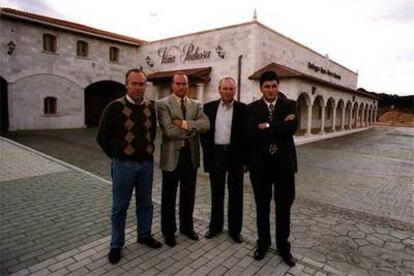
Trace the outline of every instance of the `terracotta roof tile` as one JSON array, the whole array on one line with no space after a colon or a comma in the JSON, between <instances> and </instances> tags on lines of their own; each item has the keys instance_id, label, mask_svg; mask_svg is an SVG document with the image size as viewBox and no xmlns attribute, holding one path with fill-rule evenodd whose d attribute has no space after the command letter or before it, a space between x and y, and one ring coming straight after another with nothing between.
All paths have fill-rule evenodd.
<instances>
[{"instance_id":1,"label":"terracotta roof tile","mask_svg":"<svg viewBox=\"0 0 414 276\"><path fill-rule=\"evenodd\" d=\"M22 11L9 8L1 8L1 15L6 16L23 19L30 21L36 21L48 25L52 25L64 28L68 28L74 30L72 31L86 32L92 35L96 35L102 37L136 45L142 45L145 41L130 37L98 29L94 28L84 25L72 22L54 18L32 13Z\"/></svg>"},{"instance_id":2,"label":"terracotta roof tile","mask_svg":"<svg viewBox=\"0 0 414 276\"><path fill-rule=\"evenodd\" d=\"M377 99L377 98L370 94L337 84L328 81L306 74L300 72L296 70L280 64L273 62L269 64L256 71L251 75L249 77L250 80L258 80L263 72L268 71L275 71L278 75L280 79L295 78L302 79L323 85L341 90L345 92Z\"/></svg>"}]
</instances>

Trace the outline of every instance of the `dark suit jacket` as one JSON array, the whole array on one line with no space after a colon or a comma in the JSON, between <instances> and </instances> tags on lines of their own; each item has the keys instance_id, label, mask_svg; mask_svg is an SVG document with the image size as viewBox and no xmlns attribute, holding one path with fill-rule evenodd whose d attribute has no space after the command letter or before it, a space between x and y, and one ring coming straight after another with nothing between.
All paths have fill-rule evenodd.
<instances>
[{"instance_id":1,"label":"dark suit jacket","mask_svg":"<svg viewBox=\"0 0 414 276\"><path fill-rule=\"evenodd\" d=\"M248 152L247 149L246 124L246 105L240 102L234 101L233 106L233 110L232 125L230 143L231 166L238 167L243 165L247 165ZM210 172L214 161L214 145L215 125L217 112L220 100L216 100L205 104L203 109L210 121L210 127L209 131L201 135L201 143L203 151L204 172Z\"/></svg>"},{"instance_id":2,"label":"dark suit jacket","mask_svg":"<svg viewBox=\"0 0 414 276\"><path fill-rule=\"evenodd\" d=\"M273 160L275 169L279 169L281 173L293 173L297 172L297 162L296 151L294 143L293 136L296 131L298 124L297 118L294 120L285 122L284 119L289 114L296 114L296 103L284 97L279 96L276 103L273 120L269 123L269 109L263 98L253 102L247 106L247 130L249 142L250 154L250 170L261 171L266 161ZM275 157L270 158L269 148L270 144L275 144L279 147ZM268 122L271 126L267 129L263 130L258 130L258 123Z\"/></svg>"}]
</instances>

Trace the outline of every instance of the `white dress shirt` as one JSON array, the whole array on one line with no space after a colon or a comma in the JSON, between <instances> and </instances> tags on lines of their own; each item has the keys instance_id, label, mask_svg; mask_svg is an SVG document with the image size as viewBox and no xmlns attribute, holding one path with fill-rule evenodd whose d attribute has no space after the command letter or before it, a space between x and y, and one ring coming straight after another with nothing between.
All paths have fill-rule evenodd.
<instances>
[{"instance_id":1,"label":"white dress shirt","mask_svg":"<svg viewBox=\"0 0 414 276\"><path fill-rule=\"evenodd\" d=\"M220 100L216 116L215 126L214 143L217 145L229 145L230 143L232 123L233 113L233 105L234 101L228 104L224 104L224 102Z\"/></svg>"}]
</instances>

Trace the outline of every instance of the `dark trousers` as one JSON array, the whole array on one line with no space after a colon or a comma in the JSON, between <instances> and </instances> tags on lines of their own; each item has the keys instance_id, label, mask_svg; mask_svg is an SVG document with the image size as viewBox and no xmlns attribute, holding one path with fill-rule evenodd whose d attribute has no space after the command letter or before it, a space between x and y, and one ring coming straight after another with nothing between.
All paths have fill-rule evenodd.
<instances>
[{"instance_id":1,"label":"dark trousers","mask_svg":"<svg viewBox=\"0 0 414 276\"><path fill-rule=\"evenodd\" d=\"M274 184L274 197L276 208L276 246L278 251L282 253L290 251L291 246L288 240L290 233L290 217L291 209L295 196L295 178L294 173L290 173L282 172L274 168L262 168L264 169L252 170L251 173L251 180L255 197L257 218L258 239L257 243L260 248L269 248L271 244L270 227L269 217L270 215L270 206L272 195L272 189Z\"/></svg>"},{"instance_id":2,"label":"dark trousers","mask_svg":"<svg viewBox=\"0 0 414 276\"><path fill-rule=\"evenodd\" d=\"M217 232L221 232L223 229L224 205L224 199L226 180L227 175L228 195L228 224L229 234L240 234L242 226L243 204L243 170L241 166L233 166L234 162L231 162L231 157L230 152L227 147L216 146L214 152L214 164L209 174L210 178L211 192L211 203L212 207L209 227L210 231Z\"/></svg>"},{"instance_id":3,"label":"dark trousers","mask_svg":"<svg viewBox=\"0 0 414 276\"><path fill-rule=\"evenodd\" d=\"M175 215L176 198L178 183L180 183L179 214L180 231L184 233L193 231L193 214L195 198L195 190L197 170L193 168L191 160L191 154L189 148L183 148L180 152L179 161L176 169L172 172L164 171L162 173L161 218L161 230L164 236L169 236L174 234L177 229Z\"/></svg>"}]
</instances>

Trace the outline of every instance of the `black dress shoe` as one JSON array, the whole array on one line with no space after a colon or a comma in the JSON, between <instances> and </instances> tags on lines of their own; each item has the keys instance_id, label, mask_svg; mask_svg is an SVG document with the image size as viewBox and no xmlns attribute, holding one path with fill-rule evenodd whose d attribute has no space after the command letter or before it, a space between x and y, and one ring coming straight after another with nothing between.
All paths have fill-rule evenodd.
<instances>
[{"instance_id":1,"label":"black dress shoe","mask_svg":"<svg viewBox=\"0 0 414 276\"><path fill-rule=\"evenodd\" d=\"M166 244L170 247L174 247L176 244L176 240L174 235L169 235L164 237L165 241L165 245Z\"/></svg>"},{"instance_id":2,"label":"black dress shoe","mask_svg":"<svg viewBox=\"0 0 414 276\"><path fill-rule=\"evenodd\" d=\"M108 259L111 264L115 264L119 262L121 258L121 248L112 248L109 253L108 255Z\"/></svg>"},{"instance_id":3,"label":"black dress shoe","mask_svg":"<svg viewBox=\"0 0 414 276\"><path fill-rule=\"evenodd\" d=\"M257 260L261 260L265 257L268 250L266 247L266 249L264 248L260 248L258 247L254 253L254 259Z\"/></svg>"},{"instance_id":4,"label":"black dress shoe","mask_svg":"<svg viewBox=\"0 0 414 276\"><path fill-rule=\"evenodd\" d=\"M281 254L282 258L287 265L291 267L295 266L296 262L296 259L292 256L290 252L283 254Z\"/></svg>"},{"instance_id":5,"label":"black dress shoe","mask_svg":"<svg viewBox=\"0 0 414 276\"><path fill-rule=\"evenodd\" d=\"M199 238L197 234L193 231L188 231L190 232L181 232L181 233L189 238L189 239L197 241L198 239L199 241Z\"/></svg>"},{"instance_id":6,"label":"black dress shoe","mask_svg":"<svg viewBox=\"0 0 414 276\"><path fill-rule=\"evenodd\" d=\"M210 239L216 236L221 232L217 231L214 231L210 230L205 234L205 238Z\"/></svg>"},{"instance_id":7,"label":"black dress shoe","mask_svg":"<svg viewBox=\"0 0 414 276\"><path fill-rule=\"evenodd\" d=\"M242 243L243 239L241 235L239 234L229 234L231 238L232 238L234 242L238 243Z\"/></svg>"},{"instance_id":8,"label":"black dress shoe","mask_svg":"<svg viewBox=\"0 0 414 276\"><path fill-rule=\"evenodd\" d=\"M151 248L152 248L156 249L161 247L162 245L162 243L155 239L151 236L144 239L139 240L137 241L141 244L144 244Z\"/></svg>"}]
</instances>

